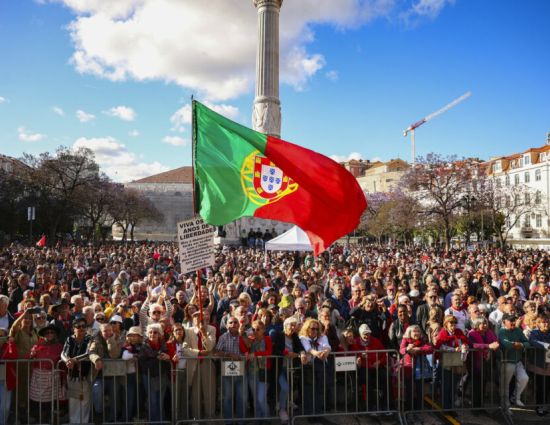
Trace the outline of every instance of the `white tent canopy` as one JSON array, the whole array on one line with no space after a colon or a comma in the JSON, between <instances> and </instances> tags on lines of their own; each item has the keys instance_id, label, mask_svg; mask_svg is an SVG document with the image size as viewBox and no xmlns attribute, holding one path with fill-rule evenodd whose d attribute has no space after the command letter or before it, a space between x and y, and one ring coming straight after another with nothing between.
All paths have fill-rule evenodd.
<instances>
[{"instance_id":1,"label":"white tent canopy","mask_svg":"<svg viewBox=\"0 0 550 425\"><path fill-rule=\"evenodd\" d=\"M265 245L265 250L278 251L313 251L308 236L303 230L296 226L295 226L286 232L269 241Z\"/></svg>"}]
</instances>

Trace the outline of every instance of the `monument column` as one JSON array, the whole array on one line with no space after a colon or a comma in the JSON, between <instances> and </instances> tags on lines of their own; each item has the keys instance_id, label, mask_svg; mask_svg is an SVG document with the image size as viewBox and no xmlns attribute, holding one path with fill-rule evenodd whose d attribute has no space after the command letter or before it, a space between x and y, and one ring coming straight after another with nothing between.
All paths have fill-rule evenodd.
<instances>
[{"instance_id":1,"label":"monument column","mask_svg":"<svg viewBox=\"0 0 550 425\"><path fill-rule=\"evenodd\" d=\"M279 15L283 0L252 0L257 10L258 18L257 23L258 39L256 65L256 88L252 119L254 129L265 134L280 137L281 125L281 110L279 96Z\"/></svg>"}]
</instances>

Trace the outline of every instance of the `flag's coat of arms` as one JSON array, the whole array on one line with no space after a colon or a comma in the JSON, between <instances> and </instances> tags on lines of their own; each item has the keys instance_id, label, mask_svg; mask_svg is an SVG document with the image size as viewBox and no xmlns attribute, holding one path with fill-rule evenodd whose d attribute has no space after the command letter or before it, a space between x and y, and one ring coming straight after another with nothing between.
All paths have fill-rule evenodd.
<instances>
[{"instance_id":1,"label":"flag's coat of arms","mask_svg":"<svg viewBox=\"0 0 550 425\"><path fill-rule=\"evenodd\" d=\"M256 204L261 205L268 203L272 203L293 192L299 187L291 178L287 176L272 162L266 157L261 155L259 151L256 151L247 157L243 164L241 175L243 186L250 200Z\"/></svg>"}]
</instances>

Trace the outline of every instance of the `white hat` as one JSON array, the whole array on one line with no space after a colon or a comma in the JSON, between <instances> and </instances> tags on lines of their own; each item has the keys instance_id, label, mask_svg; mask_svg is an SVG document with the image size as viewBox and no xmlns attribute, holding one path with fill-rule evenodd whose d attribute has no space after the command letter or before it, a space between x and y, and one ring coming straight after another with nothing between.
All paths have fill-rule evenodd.
<instances>
[{"instance_id":1,"label":"white hat","mask_svg":"<svg viewBox=\"0 0 550 425\"><path fill-rule=\"evenodd\" d=\"M121 316L119 315L115 315L111 317L109 321L110 323L113 322L123 323L123 320Z\"/></svg>"},{"instance_id":2,"label":"white hat","mask_svg":"<svg viewBox=\"0 0 550 425\"><path fill-rule=\"evenodd\" d=\"M372 332L370 328L367 324L362 324L359 328L359 335L362 335L366 333L371 334Z\"/></svg>"}]
</instances>

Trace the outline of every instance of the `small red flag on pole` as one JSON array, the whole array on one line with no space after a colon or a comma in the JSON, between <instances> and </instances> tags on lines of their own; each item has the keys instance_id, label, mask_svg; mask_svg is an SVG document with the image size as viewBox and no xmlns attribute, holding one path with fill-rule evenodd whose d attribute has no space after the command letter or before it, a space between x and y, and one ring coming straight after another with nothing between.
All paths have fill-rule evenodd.
<instances>
[{"instance_id":1,"label":"small red flag on pole","mask_svg":"<svg viewBox=\"0 0 550 425\"><path fill-rule=\"evenodd\" d=\"M46 244L46 237L44 234L41 238L36 244L37 247L44 247Z\"/></svg>"}]
</instances>

